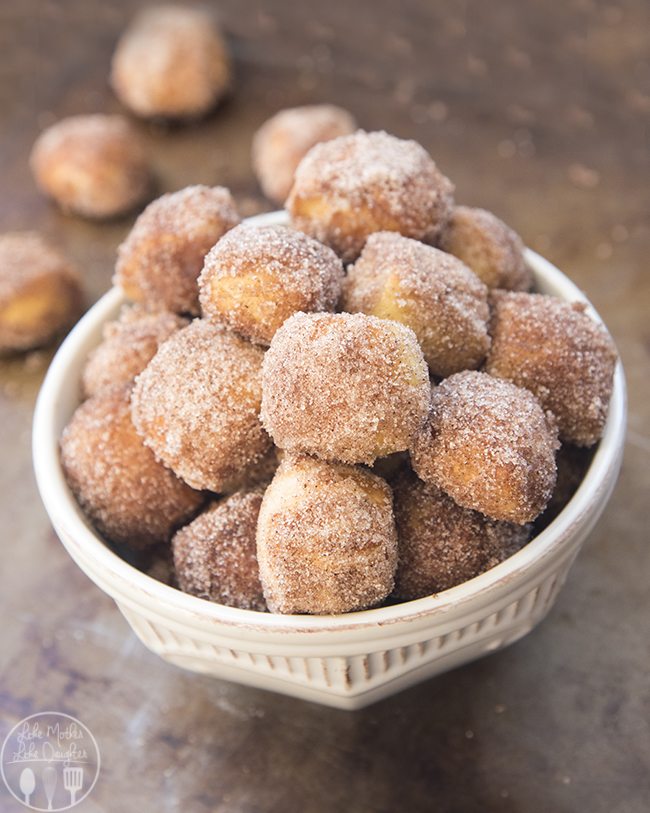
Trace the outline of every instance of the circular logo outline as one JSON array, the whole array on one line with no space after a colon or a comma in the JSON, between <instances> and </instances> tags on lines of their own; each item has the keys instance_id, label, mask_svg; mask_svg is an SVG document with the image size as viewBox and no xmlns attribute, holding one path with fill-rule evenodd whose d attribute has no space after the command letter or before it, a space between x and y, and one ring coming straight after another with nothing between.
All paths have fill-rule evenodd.
<instances>
[{"instance_id":1,"label":"circular logo outline","mask_svg":"<svg viewBox=\"0 0 650 813\"><path fill-rule=\"evenodd\" d=\"M94 788L99 777L101 766L101 753L96 739L89 727L77 718L64 712L54 711L41 711L28 716L20 720L12 727L4 738L0 752L0 775L5 786L11 795L25 808L46 813L50 809L55 813L72 809L88 797ZM27 803L14 792L5 775L5 750L10 739L16 730L27 722L36 718L49 716L48 715L64 718L75 723L87 733L95 749L97 759L94 778L86 792L72 803L64 807L51 808L45 807L36 807Z\"/></svg>"}]
</instances>

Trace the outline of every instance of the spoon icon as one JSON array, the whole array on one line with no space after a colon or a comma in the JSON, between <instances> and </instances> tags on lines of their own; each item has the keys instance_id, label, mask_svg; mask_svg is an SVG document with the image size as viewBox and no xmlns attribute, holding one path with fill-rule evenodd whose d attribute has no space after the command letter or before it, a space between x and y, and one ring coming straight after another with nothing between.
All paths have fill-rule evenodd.
<instances>
[{"instance_id":1,"label":"spoon icon","mask_svg":"<svg viewBox=\"0 0 650 813\"><path fill-rule=\"evenodd\" d=\"M42 775L42 781L48 804L47 810L52 812L53 808L52 805L58 778L57 773L55 768L51 766L48 766L44 768Z\"/></svg>"},{"instance_id":2,"label":"spoon icon","mask_svg":"<svg viewBox=\"0 0 650 813\"><path fill-rule=\"evenodd\" d=\"M25 805L29 807L30 798L35 788L36 782L34 773L31 768L24 768L20 774L19 783L20 790L23 795Z\"/></svg>"}]
</instances>

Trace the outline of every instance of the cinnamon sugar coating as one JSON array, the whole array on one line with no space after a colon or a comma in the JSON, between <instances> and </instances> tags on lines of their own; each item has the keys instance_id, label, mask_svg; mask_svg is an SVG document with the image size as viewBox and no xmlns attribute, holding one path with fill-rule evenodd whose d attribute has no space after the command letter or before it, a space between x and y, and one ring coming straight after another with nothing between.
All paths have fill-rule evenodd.
<instances>
[{"instance_id":1,"label":"cinnamon sugar coating","mask_svg":"<svg viewBox=\"0 0 650 813\"><path fill-rule=\"evenodd\" d=\"M399 323L361 314L301 314L290 317L276 334L264 358L262 420L278 447L291 451L314 454L322 458L350 463L372 463L376 458L407 449L426 418L430 396L427 368L414 332Z\"/></svg>"},{"instance_id":2,"label":"cinnamon sugar coating","mask_svg":"<svg viewBox=\"0 0 650 813\"><path fill-rule=\"evenodd\" d=\"M173 334L160 348L150 363L136 380L132 402L133 421L137 430L159 459L192 487L219 493L246 468L262 459L272 444L258 419L263 387L261 381L262 350L227 331L204 320L196 320L187 327Z\"/></svg>"},{"instance_id":3,"label":"cinnamon sugar coating","mask_svg":"<svg viewBox=\"0 0 650 813\"><path fill-rule=\"evenodd\" d=\"M471 268L478 277L490 288L498 288L519 291L528 291L532 286L532 272L528 267L524 258L522 241L516 233L492 213L483 209L464 206L458 206L453 209L450 219L440 234L438 244L441 249L454 255Z\"/></svg>"},{"instance_id":4,"label":"cinnamon sugar coating","mask_svg":"<svg viewBox=\"0 0 650 813\"><path fill-rule=\"evenodd\" d=\"M414 330L432 374L443 377L467 369L476 369L483 361L489 347L487 288L469 268L452 256L432 247L392 232L381 232L370 235L357 262L348 271L343 290L342 309L349 312L361 312L381 318L396 320Z\"/></svg>"},{"instance_id":5,"label":"cinnamon sugar coating","mask_svg":"<svg viewBox=\"0 0 650 813\"><path fill-rule=\"evenodd\" d=\"M413 473L402 473L394 484L394 510L398 536L398 564L394 594L404 600L415 599L446 590L464 582L495 566L517 551L527 542L530 535L530 527L492 520L476 511L461 507L435 485L422 482Z\"/></svg>"},{"instance_id":6,"label":"cinnamon sugar coating","mask_svg":"<svg viewBox=\"0 0 650 813\"><path fill-rule=\"evenodd\" d=\"M376 231L394 231L416 239L435 239L449 216L453 202L453 185L438 169L424 148L414 141L401 140L384 132L367 132L360 130L353 134L337 138L317 145L309 151L296 170L294 185L286 203L293 225L333 248L348 263L359 255L368 236Z\"/></svg>"},{"instance_id":7,"label":"cinnamon sugar coating","mask_svg":"<svg viewBox=\"0 0 650 813\"><path fill-rule=\"evenodd\" d=\"M266 607L259 576L256 549L256 537L257 521L263 494L261 490L239 492L213 503L188 525L176 533L172 541L174 565L180 589L187 593L228 606L265 612Z\"/></svg>"},{"instance_id":8,"label":"cinnamon sugar coating","mask_svg":"<svg viewBox=\"0 0 650 813\"><path fill-rule=\"evenodd\" d=\"M246 338L259 344L268 345L279 327L295 312L332 311L338 302L344 273L342 263L332 250L301 232L279 225L259 226L243 224L234 228L218 241L206 257L199 281L201 309L204 317L230 328Z\"/></svg>"},{"instance_id":9,"label":"cinnamon sugar coating","mask_svg":"<svg viewBox=\"0 0 650 813\"><path fill-rule=\"evenodd\" d=\"M581 446L591 446L601 437L605 426L613 384L617 355L613 341L604 327L589 316L583 304L566 302L555 297L537 294L497 292L493 297L493 311L491 323L493 341L485 369L492 375L510 380L534 393L546 409L552 411L557 420L561 440Z\"/></svg>"},{"instance_id":10,"label":"cinnamon sugar coating","mask_svg":"<svg viewBox=\"0 0 650 813\"><path fill-rule=\"evenodd\" d=\"M221 489L222 493L229 494L242 490L251 490L257 487L266 487L272 479L280 463L279 455L280 451L276 446L272 445L268 451L259 459L248 465L224 483Z\"/></svg>"},{"instance_id":11,"label":"cinnamon sugar coating","mask_svg":"<svg viewBox=\"0 0 650 813\"><path fill-rule=\"evenodd\" d=\"M211 187L196 185L162 196L150 204L138 218L124 242L119 246L114 284L122 288L129 298L154 308L199 315L198 280L207 251L226 233L241 221L234 201L229 191L223 187Z\"/></svg>"},{"instance_id":12,"label":"cinnamon sugar coating","mask_svg":"<svg viewBox=\"0 0 650 813\"><path fill-rule=\"evenodd\" d=\"M449 377L433 390L428 422L415 439L411 454L413 468L422 480L438 486L460 505L480 512L493 519L523 524L530 522L544 509L551 495L556 479L555 453L559 445L554 418L549 412L545 413L537 399L527 390L481 372L466 371Z\"/></svg>"},{"instance_id":13,"label":"cinnamon sugar coating","mask_svg":"<svg viewBox=\"0 0 650 813\"><path fill-rule=\"evenodd\" d=\"M272 612L291 613L332 614L364 609L379 604L392 591L397 558L397 545L390 488L382 479L361 468L322 461L313 458L286 456L265 494L259 516L257 534L257 552L261 579L267 603Z\"/></svg>"},{"instance_id":14,"label":"cinnamon sugar coating","mask_svg":"<svg viewBox=\"0 0 650 813\"><path fill-rule=\"evenodd\" d=\"M111 69L111 84L120 101L134 113L142 117L189 118L200 116L213 108L229 87L231 78L230 59L222 36L210 14L198 9L165 4L139 12L120 38L113 57Z\"/></svg>"},{"instance_id":15,"label":"cinnamon sugar coating","mask_svg":"<svg viewBox=\"0 0 650 813\"><path fill-rule=\"evenodd\" d=\"M69 486L84 512L96 527L108 540L138 548L169 540L175 528L192 517L204 500L204 496L184 483L156 460L152 452L147 449L133 427L130 412L131 387L127 386L104 391L80 404L62 434L60 447L62 465Z\"/></svg>"},{"instance_id":16,"label":"cinnamon sugar coating","mask_svg":"<svg viewBox=\"0 0 650 813\"><path fill-rule=\"evenodd\" d=\"M42 346L69 327L81 313L83 301L79 275L66 258L35 232L13 232L0 235L0 354L23 351Z\"/></svg>"},{"instance_id":17,"label":"cinnamon sugar coating","mask_svg":"<svg viewBox=\"0 0 650 813\"><path fill-rule=\"evenodd\" d=\"M159 346L174 332L187 324L186 320L167 311L148 311L137 305L123 308L118 319L104 324L102 342L90 353L82 374L82 386L84 397L92 396L104 389L129 383L144 369L155 354Z\"/></svg>"},{"instance_id":18,"label":"cinnamon sugar coating","mask_svg":"<svg viewBox=\"0 0 650 813\"><path fill-rule=\"evenodd\" d=\"M335 105L319 104L281 110L266 121L255 134L252 147L252 161L254 170L264 194L273 201L283 205L293 184L295 170L302 159L313 146L340 136L353 133L356 129L356 122L349 112Z\"/></svg>"},{"instance_id":19,"label":"cinnamon sugar coating","mask_svg":"<svg viewBox=\"0 0 650 813\"><path fill-rule=\"evenodd\" d=\"M95 114L71 116L62 120L43 131L36 141L31 154L30 163L36 182L43 193L55 200L62 209L89 218L103 219L126 213L142 203L150 192L151 176L146 154L138 133L123 116Z\"/></svg>"}]
</instances>

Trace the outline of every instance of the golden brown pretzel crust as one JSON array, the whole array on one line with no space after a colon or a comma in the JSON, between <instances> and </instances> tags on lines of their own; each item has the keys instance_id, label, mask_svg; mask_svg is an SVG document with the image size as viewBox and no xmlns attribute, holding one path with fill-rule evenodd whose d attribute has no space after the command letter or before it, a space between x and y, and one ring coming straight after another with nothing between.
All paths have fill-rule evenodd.
<instances>
[{"instance_id":1,"label":"golden brown pretzel crust","mask_svg":"<svg viewBox=\"0 0 650 813\"><path fill-rule=\"evenodd\" d=\"M458 206L453 209L450 218L441 233L438 244L441 249L456 256L472 269L488 287L520 291L530 290L533 281L532 272L526 264L523 253L523 243L518 235L492 213L484 209Z\"/></svg>"},{"instance_id":2,"label":"golden brown pretzel crust","mask_svg":"<svg viewBox=\"0 0 650 813\"><path fill-rule=\"evenodd\" d=\"M253 167L264 194L279 204L284 204L293 184L295 171L301 160L314 145L340 136L353 133L356 129L356 122L348 111L333 105L324 104L298 107L281 110L265 122L255 134L252 147L252 157Z\"/></svg>"},{"instance_id":3,"label":"golden brown pretzel crust","mask_svg":"<svg viewBox=\"0 0 650 813\"><path fill-rule=\"evenodd\" d=\"M358 260L349 270L343 286L342 309L351 312L360 312L386 319L392 319L408 326L415 332L430 370L437 376L447 376L466 369L476 369L483 361L489 347L487 288L465 265L454 257L439 250L393 232L380 232L370 235Z\"/></svg>"},{"instance_id":4,"label":"golden brown pretzel crust","mask_svg":"<svg viewBox=\"0 0 650 813\"><path fill-rule=\"evenodd\" d=\"M84 402L75 412L61 437L61 460L68 484L80 505L101 533L110 541L141 547L169 540L175 528L190 518L203 502L204 496L181 481L168 469L159 463L137 434L132 424L130 410L131 387L127 386L106 390Z\"/></svg>"},{"instance_id":5,"label":"golden brown pretzel crust","mask_svg":"<svg viewBox=\"0 0 650 813\"><path fill-rule=\"evenodd\" d=\"M30 163L35 179L42 192L55 200L62 209L90 218L108 218L128 212L144 201L151 189L151 177L145 151L138 134L131 124L122 116L94 114L73 116L62 120L42 132L31 151Z\"/></svg>"},{"instance_id":6,"label":"golden brown pretzel crust","mask_svg":"<svg viewBox=\"0 0 650 813\"><path fill-rule=\"evenodd\" d=\"M263 350L204 320L196 320L187 327L173 334L160 348L150 363L136 380L132 402L133 419L137 430L158 458L182 479L195 488L220 492L246 468L262 458L270 448L272 442L260 424L259 412L262 393L261 380Z\"/></svg>"},{"instance_id":7,"label":"golden brown pretzel crust","mask_svg":"<svg viewBox=\"0 0 650 813\"><path fill-rule=\"evenodd\" d=\"M559 445L553 416L543 410L539 402L529 391L483 373L468 371L451 376L434 389L428 423L417 436L412 451L413 468L424 481L438 486L460 505L480 512L493 519L524 524L533 520L545 507L551 495L556 479L555 453Z\"/></svg>"},{"instance_id":8,"label":"golden brown pretzel crust","mask_svg":"<svg viewBox=\"0 0 650 813\"><path fill-rule=\"evenodd\" d=\"M381 602L392 591L397 555L396 535L392 511L392 495L389 487L382 479L360 468L313 459L288 456L283 461L264 497L258 523L257 546L260 574L268 606L273 612L292 613L333 614L368 608Z\"/></svg>"},{"instance_id":9,"label":"golden brown pretzel crust","mask_svg":"<svg viewBox=\"0 0 650 813\"><path fill-rule=\"evenodd\" d=\"M396 575L395 595L402 599L415 599L445 590L470 579L493 567L514 553L526 543L530 535L530 527L492 520L476 511L462 508L436 486L422 482L412 472L400 474L393 486L395 517L398 535L398 567Z\"/></svg>"},{"instance_id":10,"label":"golden brown pretzel crust","mask_svg":"<svg viewBox=\"0 0 650 813\"><path fill-rule=\"evenodd\" d=\"M486 364L486 370L492 375L510 380L534 393L546 409L552 411L557 420L561 440L581 446L591 446L601 437L604 430L612 391L617 352L612 340L605 328L590 317L582 304L565 302L555 297L537 294L498 292L492 296L493 306L491 329L493 343Z\"/></svg>"},{"instance_id":11,"label":"golden brown pretzel crust","mask_svg":"<svg viewBox=\"0 0 650 813\"><path fill-rule=\"evenodd\" d=\"M439 170L422 146L413 141L402 140L383 132L367 133L361 130L351 135L340 137L313 147L301 162L296 171L294 185L286 203L293 225L330 246L347 262L354 260L360 253L369 234L379 231L395 231L416 239L435 239L449 216L453 202L453 185Z\"/></svg>"},{"instance_id":12,"label":"golden brown pretzel crust","mask_svg":"<svg viewBox=\"0 0 650 813\"><path fill-rule=\"evenodd\" d=\"M167 311L147 311L139 305L123 308L118 319L104 325L103 340L90 354L82 373L82 386L84 397L92 396L107 388L124 385L132 381L144 369L155 354L159 346L174 332L187 324L187 320Z\"/></svg>"},{"instance_id":13,"label":"golden brown pretzel crust","mask_svg":"<svg viewBox=\"0 0 650 813\"><path fill-rule=\"evenodd\" d=\"M263 494L262 490L252 491L240 491L211 505L189 524L176 533L172 541L175 570L180 588L185 592L228 606L265 612L266 606L259 577L256 550L256 535L257 521Z\"/></svg>"},{"instance_id":14,"label":"golden brown pretzel crust","mask_svg":"<svg viewBox=\"0 0 650 813\"><path fill-rule=\"evenodd\" d=\"M207 255L199 281L201 309L204 316L233 330L256 343L268 345L279 327L295 312L333 311L338 301L344 273L342 263L332 250L301 232L284 226L257 226L241 224L221 238Z\"/></svg>"},{"instance_id":15,"label":"golden brown pretzel crust","mask_svg":"<svg viewBox=\"0 0 650 813\"><path fill-rule=\"evenodd\" d=\"M169 5L142 11L136 16L119 40L112 62L111 84L120 101L136 114L143 117L183 118L200 116L212 109L229 87L231 75L229 55L221 35L211 16L201 10Z\"/></svg>"},{"instance_id":16,"label":"golden brown pretzel crust","mask_svg":"<svg viewBox=\"0 0 650 813\"><path fill-rule=\"evenodd\" d=\"M278 446L291 451L311 453L324 459L371 463L378 457L408 448L412 438L426 418L430 394L427 368L416 338L411 330L398 323L360 314L296 314L289 319L276 334L264 359L262 421Z\"/></svg>"},{"instance_id":17,"label":"golden brown pretzel crust","mask_svg":"<svg viewBox=\"0 0 650 813\"><path fill-rule=\"evenodd\" d=\"M66 258L34 232L16 232L0 235L0 354L25 351L45 344L70 325L81 313L83 301L79 275Z\"/></svg>"},{"instance_id":18,"label":"golden brown pretzel crust","mask_svg":"<svg viewBox=\"0 0 650 813\"><path fill-rule=\"evenodd\" d=\"M119 247L114 283L122 288L130 299L143 303L150 307L195 315L199 314L198 291L198 279L207 252L226 232L241 221L234 201L229 191L223 187L210 187L197 185L164 195L151 203L138 218L126 239Z\"/></svg>"}]
</instances>

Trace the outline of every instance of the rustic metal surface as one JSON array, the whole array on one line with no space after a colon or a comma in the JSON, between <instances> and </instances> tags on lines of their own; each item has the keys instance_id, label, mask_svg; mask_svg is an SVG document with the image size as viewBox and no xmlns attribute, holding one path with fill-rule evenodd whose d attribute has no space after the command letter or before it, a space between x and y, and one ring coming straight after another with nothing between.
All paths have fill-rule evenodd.
<instances>
[{"instance_id":1,"label":"rustic metal surface","mask_svg":"<svg viewBox=\"0 0 650 813\"><path fill-rule=\"evenodd\" d=\"M33 404L50 353L0 362L0 505L2 560L0 657L0 736L22 717L46 708L76 715L92 729L102 752L102 774L92 794L79 811L392 811L572 811L646 813L650 799L648 522L649 458L650 255L648 126L650 117L650 10L645 0L487 3L367 2L262 2L222 0L218 8L235 56L238 80L231 100L202 124L172 130L141 124L162 191L197 182L228 184L248 214L266 208L250 173L249 146L255 127L280 106L324 100L350 107L362 125L420 139L457 184L457 199L491 208L518 229L527 242L572 276L603 314L621 350L630 389L630 424L622 475L614 497L576 564L555 609L540 628L505 652L451 673L359 713L338 712L181 672L144 651L112 604L74 566L54 536L37 494L31 469L29 436ZM25 160L38 129L66 114L120 109L106 84L110 50L136 3L24 0L0 5L0 230L38 227L71 254L83 270L91 301L109 287L115 248L129 227L128 219L98 226L61 214L36 194ZM0 811L20 809L0 785Z\"/></svg>"}]
</instances>

